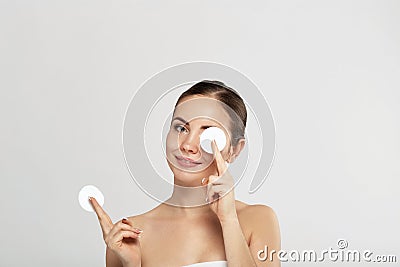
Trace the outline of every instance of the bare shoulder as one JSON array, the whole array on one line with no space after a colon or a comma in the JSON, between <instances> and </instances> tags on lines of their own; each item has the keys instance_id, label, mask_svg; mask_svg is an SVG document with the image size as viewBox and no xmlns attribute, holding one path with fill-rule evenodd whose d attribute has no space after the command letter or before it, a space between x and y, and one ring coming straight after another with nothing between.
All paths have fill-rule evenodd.
<instances>
[{"instance_id":1,"label":"bare shoulder","mask_svg":"<svg viewBox=\"0 0 400 267\"><path fill-rule=\"evenodd\" d=\"M154 222L160 221L160 218L163 213L162 214L163 206L162 204L157 206L150 210L140 214L134 215L127 217L127 219L131 221L135 227L142 229L151 227Z\"/></svg>"},{"instance_id":2,"label":"bare shoulder","mask_svg":"<svg viewBox=\"0 0 400 267\"><path fill-rule=\"evenodd\" d=\"M127 217L127 219L133 221L137 222L141 222L145 220L146 220L147 217L151 216L151 211L147 211L147 212L135 215L134 215Z\"/></svg>"},{"instance_id":3,"label":"bare shoulder","mask_svg":"<svg viewBox=\"0 0 400 267\"><path fill-rule=\"evenodd\" d=\"M260 225L274 228L278 226L278 221L277 216L274 210L270 207L266 205L262 204L248 204L241 201L236 200L236 208L239 220L243 227L259 227Z\"/></svg>"},{"instance_id":4,"label":"bare shoulder","mask_svg":"<svg viewBox=\"0 0 400 267\"><path fill-rule=\"evenodd\" d=\"M236 201L236 209L239 216L244 216L247 218L252 219L261 218L272 217L276 217L275 211L270 207L266 205L262 204L248 204L244 202L237 200Z\"/></svg>"},{"instance_id":5,"label":"bare shoulder","mask_svg":"<svg viewBox=\"0 0 400 267\"><path fill-rule=\"evenodd\" d=\"M267 243L269 248L274 249L278 251L281 245L280 242L280 230L278 220L274 210L270 207L266 205L260 204L252 204L250 205L240 201L236 202L237 211L239 222L245 235L247 242L252 252L256 253L256 252Z\"/></svg>"}]
</instances>

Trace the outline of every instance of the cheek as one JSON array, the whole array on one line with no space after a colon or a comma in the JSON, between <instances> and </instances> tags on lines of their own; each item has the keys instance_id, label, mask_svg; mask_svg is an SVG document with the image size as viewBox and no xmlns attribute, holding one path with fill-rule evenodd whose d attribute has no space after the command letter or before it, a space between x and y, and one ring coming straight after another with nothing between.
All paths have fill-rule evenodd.
<instances>
[{"instance_id":1,"label":"cheek","mask_svg":"<svg viewBox=\"0 0 400 267\"><path fill-rule=\"evenodd\" d=\"M178 135L175 133L171 131L169 131L166 138L166 151L167 153L171 151L175 150L179 148L178 139Z\"/></svg>"},{"instance_id":2,"label":"cheek","mask_svg":"<svg viewBox=\"0 0 400 267\"><path fill-rule=\"evenodd\" d=\"M214 157L212 156L214 155L203 152L202 155L202 157L207 165L208 165L212 162Z\"/></svg>"}]
</instances>

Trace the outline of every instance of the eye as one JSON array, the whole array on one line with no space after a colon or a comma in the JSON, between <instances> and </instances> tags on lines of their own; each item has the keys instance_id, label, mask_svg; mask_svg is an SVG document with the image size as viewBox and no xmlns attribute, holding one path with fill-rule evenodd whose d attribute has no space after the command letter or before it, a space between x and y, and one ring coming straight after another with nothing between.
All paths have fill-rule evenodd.
<instances>
[{"instance_id":1,"label":"eye","mask_svg":"<svg viewBox=\"0 0 400 267\"><path fill-rule=\"evenodd\" d=\"M185 132L186 131L187 133L187 130L184 126L180 125L175 125L174 128L176 131L181 132Z\"/></svg>"}]
</instances>

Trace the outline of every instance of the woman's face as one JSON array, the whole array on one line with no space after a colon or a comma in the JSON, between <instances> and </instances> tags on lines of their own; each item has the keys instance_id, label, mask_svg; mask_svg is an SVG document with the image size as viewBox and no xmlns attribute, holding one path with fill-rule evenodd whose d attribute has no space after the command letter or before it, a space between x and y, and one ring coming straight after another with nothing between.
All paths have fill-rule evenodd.
<instances>
[{"instance_id":1,"label":"woman's face","mask_svg":"<svg viewBox=\"0 0 400 267\"><path fill-rule=\"evenodd\" d=\"M220 152L226 161L230 152L231 142L230 119L221 102L213 98L202 96L190 96L182 100L175 109L166 141L166 155L169 166L174 174L175 180L175 184L182 186L200 186L202 178L217 174L216 166L213 155L206 152L200 147L200 136L204 130L210 127L217 127L224 131L227 142L225 148Z\"/></svg>"}]
</instances>

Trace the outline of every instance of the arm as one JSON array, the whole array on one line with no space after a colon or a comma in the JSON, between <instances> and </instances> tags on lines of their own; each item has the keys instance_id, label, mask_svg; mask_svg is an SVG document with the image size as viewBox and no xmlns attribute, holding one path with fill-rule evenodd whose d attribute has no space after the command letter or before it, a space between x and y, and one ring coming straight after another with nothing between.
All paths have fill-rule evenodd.
<instances>
[{"instance_id":1,"label":"arm","mask_svg":"<svg viewBox=\"0 0 400 267\"><path fill-rule=\"evenodd\" d=\"M280 234L279 225L274 211L269 207L262 205L252 205L246 208L243 215L247 224L251 230L251 237L248 245L244 236L238 219L232 219L221 222L224 239L225 249L227 259L230 266L280 267L280 262L276 255L280 248ZM273 249L276 252L272 260L268 257L265 261L258 260L258 254L260 250L264 250L265 246L267 246L269 255ZM265 255L262 253L261 257Z\"/></svg>"},{"instance_id":2,"label":"arm","mask_svg":"<svg viewBox=\"0 0 400 267\"><path fill-rule=\"evenodd\" d=\"M140 262L136 264L132 263L122 264L121 260L118 257L112 250L107 247L106 250L106 267L140 267L141 265L141 263Z\"/></svg>"},{"instance_id":3,"label":"arm","mask_svg":"<svg viewBox=\"0 0 400 267\"><path fill-rule=\"evenodd\" d=\"M252 256L245 238L242 231L238 218L234 218L226 221L221 221L221 225L222 229L225 248L225 252L229 267L230 266L242 266L244 267L257 266Z\"/></svg>"},{"instance_id":4,"label":"arm","mask_svg":"<svg viewBox=\"0 0 400 267\"><path fill-rule=\"evenodd\" d=\"M252 223L251 228L252 229L249 247L258 267L281 267L280 261L277 255L281 247L280 229L277 217L274 211L270 207L263 205L254 205L249 207L253 210L250 210L251 214L247 217L251 218ZM264 258L266 252L268 256L266 260L261 260L257 257ZM260 255L260 250L265 250L266 246L267 246L268 251L265 251ZM270 258L270 254L272 254L273 258Z\"/></svg>"},{"instance_id":5,"label":"arm","mask_svg":"<svg viewBox=\"0 0 400 267\"><path fill-rule=\"evenodd\" d=\"M106 267L123 267L122 263L121 262L115 253L112 251L107 247L106 250Z\"/></svg>"},{"instance_id":6,"label":"arm","mask_svg":"<svg viewBox=\"0 0 400 267\"><path fill-rule=\"evenodd\" d=\"M263 205L252 205L248 206L242 210L240 215L242 225L251 230L250 244L247 244L246 240L243 234L236 209L234 193L232 189L234 185L233 178L229 172L222 156L216 145L215 140L212 140L212 147L217 167L217 175L210 175L208 179L207 188L207 199L211 199L210 207L217 216L221 224L225 248L225 253L230 266L238 266L248 267L253 266L276 267L280 267L280 263L277 259L265 261L258 260L258 251L262 250L266 244L271 251L271 249L280 250L280 241L279 226L275 214L271 208ZM218 197L214 199L216 193Z\"/></svg>"}]
</instances>

